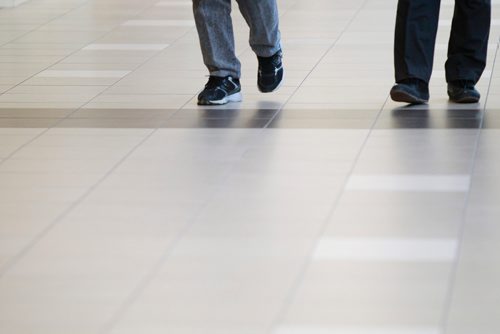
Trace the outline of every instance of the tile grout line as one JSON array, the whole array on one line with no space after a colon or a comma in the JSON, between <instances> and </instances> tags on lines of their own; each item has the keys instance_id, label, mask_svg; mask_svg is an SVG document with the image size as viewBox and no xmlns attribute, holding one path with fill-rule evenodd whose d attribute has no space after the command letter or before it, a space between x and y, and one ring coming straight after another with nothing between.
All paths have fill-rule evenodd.
<instances>
[{"instance_id":1,"label":"tile grout line","mask_svg":"<svg viewBox=\"0 0 500 334\"><path fill-rule=\"evenodd\" d=\"M150 270L139 282L135 288L131 291L126 299L112 316L103 326L99 331L99 333L104 334L110 333L119 322L130 307L134 304L151 282L157 275L162 266L170 257L174 249L178 245L194 224L196 224L201 215L213 202L213 197L221 191L223 185L231 175L235 167L235 164L229 167L219 186L218 185L206 201L196 213L185 225L179 232L176 237L172 240L163 254L156 263L152 266ZM167 118L167 120L182 112L187 105L197 96L198 92L175 112ZM256 131L256 139L259 139L258 134L262 134L266 131L265 127L254 129L247 129L250 131ZM240 55L248 51L250 47L240 53ZM246 150L241 152L241 157L245 154ZM288 11L286 11L281 17L285 15Z\"/></svg>"},{"instance_id":2,"label":"tile grout line","mask_svg":"<svg viewBox=\"0 0 500 334\"><path fill-rule=\"evenodd\" d=\"M298 273L283 303L283 307L279 310L276 316L265 333L271 334L275 333L278 327L284 322L286 315L294 300L301 286L305 279L306 274L313 261L312 256L320 241L320 240L324 233L344 194L345 188L350 177L353 173L356 167L358 161L371 135L374 130L379 118L385 107L389 99L388 95L385 101L380 108L367 133L363 141L360 146L358 151L345 178L341 188L342 189L336 197L331 207L317 233L314 241L307 256ZM351 24L357 16L368 2L368 0L365 0L352 19ZM349 28L347 27L344 31L345 31Z\"/></svg>"},{"instance_id":3,"label":"tile grout line","mask_svg":"<svg viewBox=\"0 0 500 334\"><path fill-rule=\"evenodd\" d=\"M15 38L4 43L0 45L0 49L3 49L3 47L16 41L34 32L50 23L55 21L69 14L74 11L79 9L85 6L88 3L84 3L79 6L70 9L64 13L57 16L45 22ZM37 74L29 76L27 79L25 79L20 82L18 82L11 87L5 91L4 92L0 92L0 96L6 94L23 83L32 78ZM42 71L46 69L49 67L47 67L42 70Z\"/></svg>"},{"instance_id":4,"label":"tile grout line","mask_svg":"<svg viewBox=\"0 0 500 334\"><path fill-rule=\"evenodd\" d=\"M37 75L47 70L52 67L61 63L65 60L79 52L84 48L80 48L68 54L57 61L39 71L33 75L25 79L1 94L2 95L7 93L33 78ZM72 12L84 7L90 1L88 1L79 6L78 6L59 16L55 18L44 23L35 29L13 40L9 43L16 41L18 39L23 37L32 32L36 31L40 28L45 26L56 20L65 16ZM101 39L111 33L117 30L121 26L123 22L120 22L108 31L104 32L98 37L93 40L89 43L87 45L97 41ZM143 12L149 9L154 8L154 3L150 7L145 7L129 18L140 16L139 15ZM96 95L91 100L84 103L81 103L77 110L81 109L84 106L89 103L93 99L100 94ZM137 65L135 69L130 71L132 72L144 64L142 63ZM111 87L115 84L111 85L95 85L98 86L102 86ZM50 85L41 85L44 86L52 86ZM159 50L156 54L160 53Z\"/></svg>"},{"instance_id":5,"label":"tile grout line","mask_svg":"<svg viewBox=\"0 0 500 334\"><path fill-rule=\"evenodd\" d=\"M153 279L157 276L159 271L163 265L170 257L173 251L192 227L197 223L199 218L204 211L213 203L213 199L215 195L222 191L223 186L231 175L236 165L236 163L229 167L219 186L216 186L214 190L203 205L199 209L192 218L188 220L184 227L180 230L176 237L170 243L162 255L158 260L151 268L149 272L139 281L137 285L129 294L125 301L119 306L117 310L107 322L103 326L99 331L99 333L104 334L110 333L119 322L130 307L134 304L144 291L150 284ZM255 139L259 139L258 134L262 134L266 131L265 126L263 128L252 130L254 129L249 129L249 131L256 131ZM189 99L184 105L171 115L168 119L179 113L190 103L192 99ZM246 150L241 151L240 159L245 154ZM196 94L192 97L195 98Z\"/></svg>"},{"instance_id":6,"label":"tile grout line","mask_svg":"<svg viewBox=\"0 0 500 334\"><path fill-rule=\"evenodd\" d=\"M61 214L50 223L28 243L29 244L4 265L0 267L0 279L22 258L46 235L66 216L84 200L101 183L124 161L140 146L152 136L159 128L151 129L152 132L147 136L127 154L101 178L92 186L78 199L68 207L65 208ZM81 108L78 108L56 122L50 127L45 129L40 133L27 142L20 146L5 158L0 161L0 166L9 160L23 149L37 140L52 130L57 127L57 125L68 119Z\"/></svg>"},{"instance_id":7,"label":"tile grout line","mask_svg":"<svg viewBox=\"0 0 500 334\"><path fill-rule=\"evenodd\" d=\"M467 215L471 194L473 182L473 177L476 167L477 158L479 153L479 148L484 124L484 120L487 110L487 103L493 77L492 75L489 83L484 106L483 109L483 116L480 122L474 145L474 151L472 155L472 159L469 172L470 173L469 190L466 195L463 202L462 216L457 237L458 245L456 252L456 259L451 269L448 280L448 286L446 294L445 304L443 308L443 313L441 321L442 334L446 334L449 329L449 324L454 296L455 288L460 260L463 253L463 243L465 238L467 223ZM499 49L497 43L497 48L495 52L492 70L493 74L495 67L498 56Z\"/></svg>"},{"instance_id":8,"label":"tile grout line","mask_svg":"<svg viewBox=\"0 0 500 334\"><path fill-rule=\"evenodd\" d=\"M302 87L306 80L311 76L314 71L326 57L337 45L342 36L349 28L360 13L366 4L367 4L368 0L364 0L360 7L353 15L352 19L349 21L339 35L332 44L324 53L319 59L318 61L304 78L299 84L293 91L289 97L284 101L278 109L278 111L274 117L265 125L265 128L268 128L271 123L275 120L286 106Z\"/></svg>"},{"instance_id":9,"label":"tile grout line","mask_svg":"<svg viewBox=\"0 0 500 334\"><path fill-rule=\"evenodd\" d=\"M103 334L110 333L115 327L134 303L135 303L156 276L164 264L171 256L174 250L183 239L191 228L197 223L199 218L202 214L213 202L213 197L219 193L222 189L222 186L229 177L234 167L234 165L226 170L226 174L221 182L221 185L216 186L215 189L208 197L192 217L188 219L184 225L170 242L157 261L156 260L144 276L140 278L138 283L127 295L124 302L119 305L115 313L104 324L99 330L98 333Z\"/></svg>"},{"instance_id":10,"label":"tile grout line","mask_svg":"<svg viewBox=\"0 0 500 334\"><path fill-rule=\"evenodd\" d=\"M111 332L119 322L128 310L137 300L158 274L164 264L171 256L174 250L177 246L184 238L191 228L198 222L201 215L208 207L214 203L214 197L221 192L236 166L236 162L229 167L219 183L205 201L196 212L184 225L173 239L168 245L163 253L157 261L153 264L148 272L139 281L135 288L132 289L124 302L119 306L117 310L107 322L103 326L99 331L100 334L106 334ZM256 129L248 129L244 132L255 132L253 135L257 141L265 130L263 127ZM242 150L239 160L246 154L246 150L249 148L247 143L245 150ZM199 129L183 129L190 131L196 131ZM222 131L235 131L232 129L225 129Z\"/></svg>"},{"instance_id":11,"label":"tile grout line","mask_svg":"<svg viewBox=\"0 0 500 334\"><path fill-rule=\"evenodd\" d=\"M489 82L487 92L485 98L485 102L483 108L483 110L486 114L487 109L487 105L489 98L491 90L491 87L494 76L494 71L496 63L498 58L498 54L500 46L500 39L497 43L497 48L496 48L494 57L491 71L491 75L489 79Z\"/></svg>"},{"instance_id":12,"label":"tile grout line","mask_svg":"<svg viewBox=\"0 0 500 334\"><path fill-rule=\"evenodd\" d=\"M235 167L235 163L230 167L229 167L219 186L218 185L206 201L196 213L185 225L179 232L175 238L170 243L163 254L151 268L149 272L140 280L135 288L131 290L125 301L120 305L117 310L107 322L103 326L99 331L99 333L104 334L110 333L119 322L130 307L134 304L151 282L157 275L162 266L170 257L174 249L178 245L194 224L196 224L201 215L213 202L213 197L221 191L223 185L227 180ZM165 122L182 112L187 105L197 96L198 92L197 92L178 109L167 118ZM259 138L258 133L262 134L265 130L265 125L264 127L255 129L247 129L250 131L256 131L256 138ZM248 47L240 53L240 56L251 49ZM241 157L245 154L246 150L241 152ZM286 13L279 17L283 17L288 11ZM229 129L223 129L226 131Z\"/></svg>"},{"instance_id":13,"label":"tile grout line","mask_svg":"<svg viewBox=\"0 0 500 334\"><path fill-rule=\"evenodd\" d=\"M156 57L161 54L162 50L155 53L149 57L129 73L118 80L103 91L95 96L90 100L79 107L73 114L80 110L85 108L88 104L93 102L96 98L102 96L105 92L114 87L123 80L135 71L136 71ZM191 28L182 35L180 36L171 43L169 43L169 46L163 50L172 47L171 46L178 42L183 38L190 34L194 28ZM192 98L189 99L183 106L188 104ZM180 109L172 108L177 111ZM186 94L187 97L192 95ZM175 94L178 95L184 95L182 94ZM166 119L170 118L171 115Z\"/></svg>"},{"instance_id":14,"label":"tile grout line","mask_svg":"<svg viewBox=\"0 0 500 334\"><path fill-rule=\"evenodd\" d=\"M66 120L71 119L71 116L80 110L86 105L92 101L95 97L100 96L102 92L95 96L89 101L81 104L80 107L74 108L67 108L72 110L68 114L54 122L50 127L46 128L40 133L27 142L20 146L15 150L8 155L7 157L0 161L0 166L5 162L10 159L16 154L23 149L53 129ZM60 60L47 68L59 63L74 54L81 50L78 50ZM95 40L98 40L115 29L107 32L100 37ZM146 62L157 55L156 54L147 59ZM16 86L11 88L12 89L22 84L22 82ZM145 63L141 63L137 68L143 65ZM113 86L113 85L110 86L104 85L109 88ZM23 80L24 82L30 79ZM43 70L38 73L45 71Z\"/></svg>"},{"instance_id":15,"label":"tile grout line","mask_svg":"<svg viewBox=\"0 0 500 334\"><path fill-rule=\"evenodd\" d=\"M17 40L24 37L33 32L37 31L41 28L79 9L84 7L90 1L88 1L76 7L69 10L63 14L52 19L42 24L36 28L0 46L0 48L10 43L14 43ZM35 77L37 74L41 73L51 67L58 64L76 53L82 49L78 49L63 57L57 61L39 71L18 83L6 91L0 94L0 96L8 93L19 86L31 79ZM98 40L104 36L111 31L117 28L116 27L111 30L107 32L103 33L104 34L94 40Z\"/></svg>"},{"instance_id":16,"label":"tile grout line","mask_svg":"<svg viewBox=\"0 0 500 334\"><path fill-rule=\"evenodd\" d=\"M87 197L100 184L124 161L139 147L160 129L156 128L147 136L101 178L92 186L78 199L68 207L29 242L27 246L23 249L4 265L0 267L0 279L21 259L46 235L62 220ZM16 154L24 148L31 144L53 129L59 124L68 119L85 105L84 103L82 106L74 110L63 118L56 122L50 127L45 129L40 133L27 142L22 145L12 152L6 157L0 160L0 165L11 159ZM115 30L119 26L118 24L115 28L105 33L100 37L95 40L97 40ZM135 15L136 16L140 15L140 13L155 6L153 3L150 7L145 8ZM191 32L192 29L188 29L190 30L174 41L174 43ZM77 50L59 61L54 64L56 64L67 58L80 50ZM73 9L58 17L58 18L68 14L76 9ZM149 60L161 53L159 52L147 59ZM175 112L166 119L170 119L177 112ZM182 106L186 106L191 100L191 99ZM148 61L146 61L137 66L139 67ZM41 25L41 27L52 21L50 21ZM82 7L86 4L84 4L78 8Z\"/></svg>"},{"instance_id":17,"label":"tile grout line","mask_svg":"<svg viewBox=\"0 0 500 334\"><path fill-rule=\"evenodd\" d=\"M87 192L80 197L76 203L72 203L70 207L63 211L64 216L58 221L59 216L53 221L54 225L59 224L60 222L64 223L64 219L68 215L84 201L87 197L92 195L107 178L112 175L113 171L124 163L136 150L141 148L148 139L160 130L157 128L147 129L144 130L151 130L148 134L144 134L145 138L139 140L139 143L135 146L119 161L101 178L97 182L97 183L90 187ZM120 306L124 307L123 312L117 315L116 319L113 318L109 325L111 326L102 330L106 331L107 330L112 331L114 325L118 324L121 319L121 317L136 301L154 278L157 277L158 271L155 271L154 265L157 261L154 261L150 272L149 268L145 270L150 273L149 277L147 274L139 280L145 284L138 287L137 294L134 295L133 289L130 297L129 304L123 303L124 304L116 303ZM189 232L190 227L198 222L199 217L207 207L209 207L212 202L212 197L209 197L205 203L201 205L193 217L186 219L185 225L181 229L181 233L174 239L177 244L182 241L185 234ZM366 136L365 140L360 147L358 154L353 163L352 170L355 168L360 156L363 152L366 143L369 139L376 125L380 120L380 116L386 106L388 99L386 101L376 117ZM310 76L315 67L319 65L320 60L299 85L288 99L281 105L268 123L256 133L262 133L265 131L269 130L268 126L286 106L286 105L297 92L299 88L303 85L305 80ZM15 151L15 152L19 152L20 150L44 135L53 127L75 114L79 110L92 101L89 101L67 115L61 120L53 124L52 127L44 131ZM329 218L338 208L338 204L344 195L344 191L340 190L333 207L328 215ZM167 261L171 255L170 253L175 250L176 244L168 246L166 251L161 257L162 261ZM170 119L175 114L182 111L183 108L188 105L191 99L165 119ZM224 178L221 183L216 185L213 194L217 194L222 189L218 189L224 185ZM476 138L476 149L479 145L479 141L481 134L481 125ZM47 234L49 234L52 226L45 234L40 236L39 240L35 241L33 247ZM228 176L230 176L234 167L230 165L227 169ZM156 54L137 67L144 66L145 63L159 54ZM112 87L122 80L124 77L119 80L110 86L108 86L108 89ZM475 161L474 157L472 159L472 170L474 170ZM5 274L0 267L0 279L4 273ZM464 212L467 211L467 200L464 207ZM305 267L303 275L307 274L307 266ZM101 95L104 91L95 96L92 100ZM7 159L0 159L0 166L3 162ZM472 155L477 156L477 150L475 150ZM333 49L338 39L337 40L329 50ZM480 124L484 124L484 119L481 119ZM29 249L18 260L28 253ZM293 296L290 300L290 305L293 301ZM328 222L328 218L324 225L327 226ZM482 109L486 110L486 103ZM157 270L161 269L161 262ZM467 199L470 192L470 187L467 195ZM463 225L465 226L465 214ZM296 288L300 288L300 283ZM488 95L485 100L488 101ZM15 266L17 262L11 265ZM492 88L488 87L488 91ZM490 87L491 85L491 78L490 80ZM257 134L256 137L258 139Z\"/></svg>"},{"instance_id":18,"label":"tile grout line","mask_svg":"<svg viewBox=\"0 0 500 334\"><path fill-rule=\"evenodd\" d=\"M386 100L379 112L363 144L357 157L356 157L350 172L349 171L349 175L351 175L360 156L368 140L386 105L389 100L390 96L387 96ZM285 304L285 308L278 317L278 318L269 329L268 332L269 334L273 334L275 331L284 320L288 307L292 304L293 296L289 296ZM298 291L308 268L313 261L309 258L308 258L303 270L299 275L299 277L292 288L292 294ZM344 193L340 193L335 202L334 207L330 211L324 225L321 229L318 239L319 239L326 227L330 218L335 211L337 206L341 199ZM479 143L479 135L481 131L481 125L479 129L476 142L476 148ZM316 248L317 242L312 249L313 250ZM472 159L473 163L475 161L474 156ZM490 84L492 79L493 75L490 79ZM474 153L477 154L477 149ZM446 316L443 322L444 323L446 319ZM464 208L467 207L465 203ZM345 179L348 180L349 176ZM484 108L486 108L486 104ZM498 47L497 50L498 53Z\"/></svg>"},{"instance_id":19,"label":"tile grout line","mask_svg":"<svg viewBox=\"0 0 500 334\"><path fill-rule=\"evenodd\" d=\"M171 115L168 119L172 118L176 115L182 113L183 110L185 110L184 108L188 106L192 100L196 99L201 90L199 89L192 95L188 94L186 95L191 96L188 101L184 104ZM248 45L246 45L237 56L239 58L244 55L248 52L252 51L251 47ZM283 12L280 11L280 16L279 14L280 21L290 10L293 6L292 4L288 9ZM296 0L293 5L298 4L300 0ZM215 111L216 107L217 106L213 106ZM264 129L266 126L265 124ZM273 110L275 109L270 109Z\"/></svg>"},{"instance_id":20,"label":"tile grout line","mask_svg":"<svg viewBox=\"0 0 500 334\"><path fill-rule=\"evenodd\" d=\"M150 133L147 135L127 153L101 177L92 185L75 201L68 206L53 220L31 239L29 243L20 251L9 260L4 265L0 267L0 280L6 275L9 270L13 267L32 249L37 245L39 241L51 231L70 213L77 207L103 182L107 179L109 175L119 167L133 153L157 131L152 129Z\"/></svg>"},{"instance_id":21,"label":"tile grout line","mask_svg":"<svg viewBox=\"0 0 500 334\"><path fill-rule=\"evenodd\" d=\"M51 130L58 124L64 120L65 118L62 119L58 121L57 121L48 128L42 128L41 132L32 137L32 138L14 150L0 161L0 166L1 166L8 161L19 152L23 149L37 140Z\"/></svg>"},{"instance_id":22,"label":"tile grout line","mask_svg":"<svg viewBox=\"0 0 500 334\"><path fill-rule=\"evenodd\" d=\"M311 247L307 257L290 290L289 294L284 302L284 305L267 331L268 334L273 334L283 321L289 308L292 304L294 299L300 288L305 278L307 271L313 262L312 258L314 251L317 247L324 232L328 226L334 213L335 213L345 193L345 187L354 171L361 155L374 130L380 115L389 98L389 97L380 109L377 116L373 122L360 146L359 150L355 157L347 174L342 185L340 193L336 197L319 230L315 238L316 240Z\"/></svg>"},{"instance_id":23,"label":"tile grout line","mask_svg":"<svg viewBox=\"0 0 500 334\"><path fill-rule=\"evenodd\" d=\"M0 279L22 258L46 235L55 227L60 220L61 220L75 208L101 183L111 174L113 170L117 167L137 148L158 130L158 128L150 130L153 131L145 138L124 157L119 161L117 165L113 167L100 179L92 186L79 198L74 202L63 210L62 213L46 226L32 239L30 241L26 247L24 248L5 264L0 267ZM45 129L25 143L17 148L6 157L0 160L0 166L8 161L19 152L55 128L64 121L68 119L85 105L84 103L83 105L69 113L64 117L53 123L50 127ZM51 66L59 63L80 50L78 50L68 55ZM98 40L111 32L122 24L105 33L95 40ZM139 16L141 12L154 7L154 4L149 7L145 8L134 16ZM66 15L77 8L69 11L60 17ZM40 25L43 26L52 21L50 21ZM159 52L149 58L150 59L157 55ZM141 67L144 63L137 66ZM78 8L82 7L86 4L84 4ZM18 84L19 86L22 82Z\"/></svg>"},{"instance_id":24,"label":"tile grout line","mask_svg":"<svg viewBox=\"0 0 500 334\"><path fill-rule=\"evenodd\" d=\"M5 42L0 45L0 49L7 45L11 43L13 43L17 40L24 37L29 34L36 31L42 27L52 22L69 14L74 11L79 9L83 7L87 4L88 0L87 2L83 3L80 5L70 9L67 11L45 22L38 25L34 28L27 31L19 36L16 37L11 40ZM14 11L18 9L22 9L23 8L22 4L20 7L12 8L10 10Z\"/></svg>"},{"instance_id":25,"label":"tile grout line","mask_svg":"<svg viewBox=\"0 0 500 334\"><path fill-rule=\"evenodd\" d=\"M129 303L126 302L121 305L117 313L111 318L109 323L105 325L102 331L105 332L112 329L114 325L118 322L120 318L133 303L144 289L155 276L162 263L169 257L171 252L175 246L182 238L185 232L197 221L197 217L211 202L211 198L209 198L204 206L200 210L191 223L188 223L177 238L167 250L160 260L157 266L153 266L151 273L141 280L141 284L135 289L129 297ZM137 146L111 170L95 185L64 213L63 217L56 218L56 220L50 225L55 225L60 221L83 201L101 183L131 154L158 130L157 128ZM167 120L171 118L191 102L192 98L191 98L167 118ZM68 118L86 105L92 101L89 101L65 117L62 121ZM170 44L171 45L178 41L190 33L193 30L191 29ZM136 68L138 68L150 60L157 56L160 52L158 52ZM4 274L3 270L0 270L0 279ZM42 234L45 235L54 227L52 226L46 232ZM227 178L229 176L232 168L228 172ZM264 128L259 131L263 132ZM109 87L116 85L115 83ZM121 78L118 82L124 78ZM196 93L193 97L196 97ZM96 96L99 96L101 93Z\"/></svg>"}]
</instances>

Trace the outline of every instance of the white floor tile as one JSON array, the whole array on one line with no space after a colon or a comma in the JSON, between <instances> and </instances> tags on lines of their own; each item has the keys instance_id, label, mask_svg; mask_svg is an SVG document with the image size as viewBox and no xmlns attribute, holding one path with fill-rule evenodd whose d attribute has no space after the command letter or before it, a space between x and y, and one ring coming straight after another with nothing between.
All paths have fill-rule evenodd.
<instances>
[{"instance_id":1,"label":"white floor tile","mask_svg":"<svg viewBox=\"0 0 500 334\"><path fill-rule=\"evenodd\" d=\"M192 7L192 3L189 1L161 1L155 4L156 7L187 7L191 8Z\"/></svg>"},{"instance_id":2,"label":"white floor tile","mask_svg":"<svg viewBox=\"0 0 500 334\"><path fill-rule=\"evenodd\" d=\"M90 44L82 50L122 50L133 51L152 50L159 51L164 49L168 47L168 44Z\"/></svg>"},{"instance_id":3,"label":"white floor tile","mask_svg":"<svg viewBox=\"0 0 500 334\"><path fill-rule=\"evenodd\" d=\"M299 326L297 327L286 327L280 328L274 331L274 334L349 334L441 334L442 332L439 328L427 327L418 327L414 328L410 327L395 328L387 327L362 327L358 328L352 327L325 328L311 327L303 327Z\"/></svg>"},{"instance_id":4,"label":"white floor tile","mask_svg":"<svg viewBox=\"0 0 500 334\"><path fill-rule=\"evenodd\" d=\"M198 106L196 96L207 80L190 0L32 0L15 8L0 11L0 333L19 334L402 334L497 334L500 330L498 307L499 184L498 176L500 128L499 95L500 72L495 64L499 35L498 0L495 0L487 67L478 87L483 95L480 105L460 105L447 102L444 67L454 0L443 0L434 74L429 105L407 108L387 98L393 82L393 32L397 1L371 0L278 0L286 79L278 92L262 95L257 88L258 60L249 44L249 29L235 2L232 13L236 48L242 67L243 102L212 108Z\"/></svg>"},{"instance_id":5,"label":"white floor tile","mask_svg":"<svg viewBox=\"0 0 500 334\"><path fill-rule=\"evenodd\" d=\"M125 76L131 72L129 71L108 71L104 70L96 71L72 70L46 70L36 75L37 78L121 78Z\"/></svg>"},{"instance_id":6,"label":"white floor tile","mask_svg":"<svg viewBox=\"0 0 500 334\"><path fill-rule=\"evenodd\" d=\"M194 21L192 20L131 20L123 23L124 26L150 27L194 27L195 25Z\"/></svg>"},{"instance_id":7,"label":"white floor tile","mask_svg":"<svg viewBox=\"0 0 500 334\"><path fill-rule=\"evenodd\" d=\"M346 186L346 191L361 191L365 190L376 191L393 191L428 192L468 192L470 185L470 176L466 175L352 175Z\"/></svg>"},{"instance_id":8,"label":"white floor tile","mask_svg":"<svg viewBox=\"0 0 500 334\"><path fill-rule=\"evenodd\" d=\"M318 246L315 251L314 256L314 260L361 261L391 261L414 262L453 262L457 256L457 240L449 239L405 239L361 238L338 238L332 237L321 239Z\"/></svg>"}]
</instances>

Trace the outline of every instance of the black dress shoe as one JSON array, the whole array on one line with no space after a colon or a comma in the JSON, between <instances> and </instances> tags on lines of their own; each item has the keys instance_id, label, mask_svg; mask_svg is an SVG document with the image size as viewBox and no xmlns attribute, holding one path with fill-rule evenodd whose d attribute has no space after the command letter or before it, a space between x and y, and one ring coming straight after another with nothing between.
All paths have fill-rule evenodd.
<instances>
[{"instance_id":1,"label":"black dress shoe","mask_svg":"<svg viewBox=\"0 0 500 334\"><path fill-rule=\"evenodd\" d=\"M390 95L393 101L399 102L403 102L411 104L422 104L428 102L429 98L429 92L428 83L422 80L414 78L405 79L395 84L390 91Z\"/></svg>"},{"instance_id":2,"label":"black dress shoe","mask_svg":"<svg viewBox=\"0 0 500 334\"><path fill-rule=\"evenodd\" d=\"M480 93L476 90L475 86L474 81L466 80L459 80L455 81L448 82L448 89L447 89L450 100L456 103L477 103L480 99Z\"/></svg>"}]
</instances>

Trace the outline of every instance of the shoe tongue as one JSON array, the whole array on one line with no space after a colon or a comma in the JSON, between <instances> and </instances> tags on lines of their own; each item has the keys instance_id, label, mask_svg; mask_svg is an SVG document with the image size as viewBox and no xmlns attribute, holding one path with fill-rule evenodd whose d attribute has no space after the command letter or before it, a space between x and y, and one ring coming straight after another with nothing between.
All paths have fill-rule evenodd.
<instances>
[{"instance_id":1,"label":"shoe tongue","mask_svg":"<svg viewBox=\"0 0 500 334\"><path fill-rule=\"evenodd\" d=\"M223 82L225 78L220 77L210 76L208 83L206 85L207 88L214 88L221 85Z\"/></svg>"},{"instance_id":2,"label":"shoe tongue","mask_svg":"<svg viewBox=\"0 0 500 334\"><path fill-rule=\"evenodd\" d=\"M260 57L259 56L260 60L259 62L262 69L267 71L274 70L279 65L280 61L279 57L275 55L276 56L269 57L263 58L265 57Z\"/></svg>"}]
</instances>

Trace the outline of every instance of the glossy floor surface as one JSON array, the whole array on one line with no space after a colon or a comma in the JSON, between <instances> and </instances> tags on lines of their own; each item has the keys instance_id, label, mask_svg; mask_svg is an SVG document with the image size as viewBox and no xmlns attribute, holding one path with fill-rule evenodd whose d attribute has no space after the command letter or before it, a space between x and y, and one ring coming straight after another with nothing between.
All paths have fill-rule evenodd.
<instances>
[{"instance_id":1,"label":"glossy floor surface","mask_svg":"<svg viewBox=\"0 0 500 334\"><path fill-rule=\"evenodd\" d=\"M430 105L408 108L387 99L393 81L392 42L396 0L280 0L287 81L278 92L264 96L256 91L256 58L247 45L248 31L237 9L234 15L239 54L244 66L243 82L244 102L220 108L197 108L195 97L206 80L189 0L33 0L21 7L0 10L0 333L13 334L490 334L500 333L500 177L500 70L495 65L500 31L498 15L500 4L495 2L487 70L478 86L483 95L481 104L462 106L447 102L443 68L454 1L443 1Z\"/></svg>"}]
</instances>

